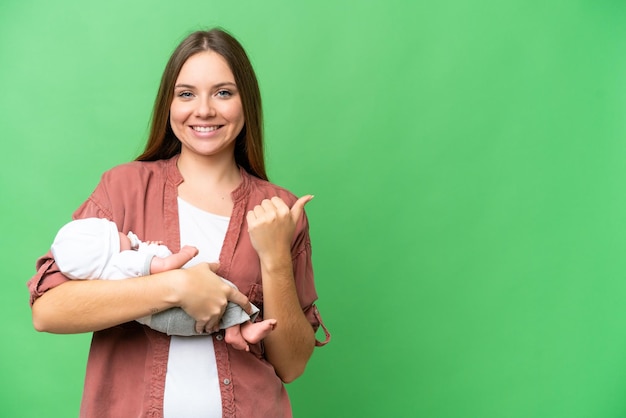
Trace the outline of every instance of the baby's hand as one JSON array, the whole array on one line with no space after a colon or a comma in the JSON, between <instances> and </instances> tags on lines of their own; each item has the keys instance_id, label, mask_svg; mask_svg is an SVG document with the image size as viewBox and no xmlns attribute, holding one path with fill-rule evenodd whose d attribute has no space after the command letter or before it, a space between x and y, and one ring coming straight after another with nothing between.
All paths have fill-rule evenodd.
<instances>
[{"instance_id":1,"label":"baby's hand","mask_svg":"<svg viewBox=\"0 0 626 418\"><path fill-rule=\"evenodd\" d=\"M189 258L190 259L196 256L199 252L200 251L196 248L197 247L186 245L181 248L180 253L186 254Z\"/></svg>"}]
</instances>

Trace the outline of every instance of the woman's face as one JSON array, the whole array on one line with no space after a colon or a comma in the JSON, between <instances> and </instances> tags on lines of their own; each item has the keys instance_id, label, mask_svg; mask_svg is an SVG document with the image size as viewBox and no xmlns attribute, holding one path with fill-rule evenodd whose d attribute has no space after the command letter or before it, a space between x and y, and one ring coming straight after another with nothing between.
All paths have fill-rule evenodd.
<instances>
[{"instance_id":1,"label":"woman's face","mask_svg":"<svg viewBox=\"0 0 626 418\"><path fill-rule=\"evenodd\" d=\"M244 125L244 118L241 100L233 75L227 63L223 57L214 51L206 51L191 56L183 65L174 86L174 97L170 107L170 123L174 133L181 143L181 154L191 153L200 156L226 156L233 159L236 136L241 132Z\"/></svg>"}]
</instances>

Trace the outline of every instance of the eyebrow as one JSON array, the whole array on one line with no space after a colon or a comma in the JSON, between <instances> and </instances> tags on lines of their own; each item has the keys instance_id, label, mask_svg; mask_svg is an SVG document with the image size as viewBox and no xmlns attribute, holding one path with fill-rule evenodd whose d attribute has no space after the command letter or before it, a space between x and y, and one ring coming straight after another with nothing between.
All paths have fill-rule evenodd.
<instances>
[{"instance_id":1,"label":"eyebrow","mask_svg":"<svg viewBox=\"0 0 626 418\"><path fill-rule=\"evenodd\" d=\"M218 88L228 86L237 87L236 83L232 82L222 82L217 84L216 84L212 87L214 88ZM195 88L195 86L188 84L184 84L180 83L182 84L177 84L176 83L175 88L187 88L191 89Z\"/></svg>"}]
</instances>

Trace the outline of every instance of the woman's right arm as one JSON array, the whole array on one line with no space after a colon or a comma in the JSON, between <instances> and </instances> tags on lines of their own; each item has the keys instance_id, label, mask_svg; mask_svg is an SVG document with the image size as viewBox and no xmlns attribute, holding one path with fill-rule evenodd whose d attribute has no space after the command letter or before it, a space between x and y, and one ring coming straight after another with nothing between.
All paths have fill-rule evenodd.
<instances>
[{"instance_id":1,"label":"woman's right arm","mask_svg":"<svg viewBox=\"0 0 626 418\"><path fill-rule=\"evenodd\" d=\"M69 280L47 291L34 301L32 308L33 322L35 330L54 333L77 333L97 331L124 323L174 307L180 307L196 320L196 331L212 330L219 326L219 321L229 300L238 304L250 313L250 304L245 296L225 283L211 271L208 264L202 263L188 269L170 271L143 277L112 281L106 280Z\"/></svg>"},{"instance_id":2,"label":"woman's right arm","mask_svg":"<svg viewBox=\"0 0 626 418\"><path fill-rule=\"evenodd\" d=\"M28 283L31 296L33 323L36 330L57 333L76 333L97 331L124 323L174 307L180 307L196 320L196 329L198 333L219 328L219 321L229 300L238 304L247 312L251 312L250 302L243 294L224 283L210 268L208 264L202 263L188 269L169 271L148 276L121 280L69 280L61 274L50 253L38 260L37 273ZM137 206L133 199L144 202L144 195L130 192L129 185L138 185L135 189L148 190L151 180L160 185L163 179L135 164L127 164L105 172L93 193L74 213L73 218L99 217L118 221L127 215L126 208Z\"/></svg>"}]
</instances>

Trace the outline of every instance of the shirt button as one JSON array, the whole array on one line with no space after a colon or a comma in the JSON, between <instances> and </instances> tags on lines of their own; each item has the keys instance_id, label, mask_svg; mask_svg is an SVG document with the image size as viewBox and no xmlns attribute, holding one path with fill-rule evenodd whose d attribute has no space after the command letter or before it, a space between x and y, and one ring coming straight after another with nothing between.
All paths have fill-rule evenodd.
<instances>
[{"instance_id":1,"label":"shirt button","mask_svg":"<svg viewBox=\"0 0 626 418\"><path fill-rule=\"evenodd\" d=\"M227 378L223 380L223 382L225 385L229 385L231 381L229 381L231 380Z\"/></svg>"},{"instance_id":2,"label":"shirt button","mask_svg":"<svg viewBox=\"0 0 626 418\"><path fill-rule=\"evenodd\" d=\"M223 335L221 334L217 334L215 338L219 341L223 340Z\"/></svg>"}]
</instances>

